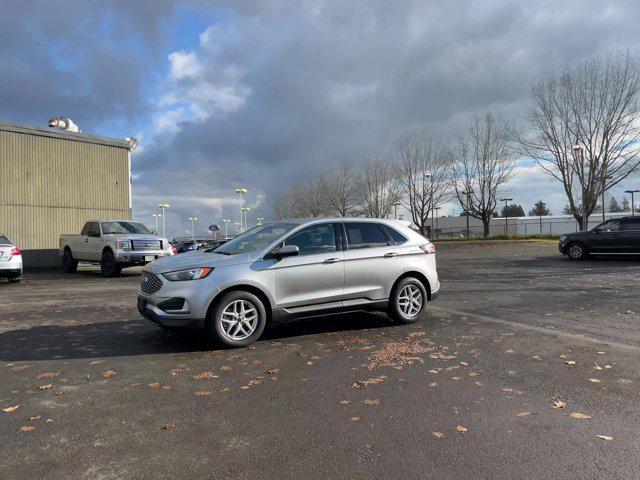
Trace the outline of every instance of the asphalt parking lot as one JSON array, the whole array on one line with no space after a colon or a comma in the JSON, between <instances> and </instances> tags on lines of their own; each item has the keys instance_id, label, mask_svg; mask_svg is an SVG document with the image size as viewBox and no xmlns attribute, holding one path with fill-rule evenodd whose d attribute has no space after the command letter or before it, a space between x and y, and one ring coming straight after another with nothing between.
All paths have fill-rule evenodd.
<instances>
[{"instance_id":1,"label":"asphalt parking lot","mask_svg":"<svg viewBox=\"0 0 640 480\"><path fill-rule=\"evenodd\" d=\"M553 242L442 243L437 250L442 291L427 321L409 326L391 324L384 315L364 314L338 316L269 326L263 339L247 350L215 350L195 337L165 333L139 316L135 306L139 271L126 271L122 278L103 279L94 268L71 275L48 271L27 273L24 285L0 284L0 468L2 478L95 479L130 478L326 478L639 478L640 457L639 414L640 348L640 261L597 259L574 263L559 256Z\"/></svg>"}]
</instances>

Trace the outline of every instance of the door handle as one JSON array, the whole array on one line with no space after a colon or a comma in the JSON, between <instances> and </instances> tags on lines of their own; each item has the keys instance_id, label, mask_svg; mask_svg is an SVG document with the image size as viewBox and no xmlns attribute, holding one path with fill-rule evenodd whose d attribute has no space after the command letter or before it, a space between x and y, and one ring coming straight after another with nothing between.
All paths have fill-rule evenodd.
<instances>
[{"instance_id":1,"label":"door handle","mask_svg":"<svg viewBox=\"0 0 640 480\"><path fill-rule=\"evenodd\" d=\"M338 258L331 258L324 260L323 263L327 264L331 264L339 262L341 260Z\"/></svg>"},{"instance_id":2,"label":"door handle","mask_svg":"<svg viewBox=\"0 0 640 480\"><path fill-rule=\"evenodd\" d=\"M396 252L389 252L384 255L385 258L390 258L398 256L398 253Z\"/></svg>"}]
</instances>

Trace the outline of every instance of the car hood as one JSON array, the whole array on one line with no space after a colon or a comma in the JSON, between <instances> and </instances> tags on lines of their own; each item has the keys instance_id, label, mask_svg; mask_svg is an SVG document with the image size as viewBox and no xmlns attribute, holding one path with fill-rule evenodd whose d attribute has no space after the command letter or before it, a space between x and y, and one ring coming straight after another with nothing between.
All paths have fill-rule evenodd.
<instances>
[{"instance_id":1,"label":"car hood","mask_svg":"<svg viewBox=\"0 0 640 480\"><path fill-rule=\"evenodd\" d=\"M215 268L240 264L248 262L250 258L249 254L227 255L201 251L193 251L160 258L146 265L143 269L158 273L163 273L191 268L204 267L211 267Z\"/></svg>"},{"instance_id":2,"label":"car hood","mask_svg":"<svg viewBox=\"0 0 640 480\"><path fill-rule=\"evenodd\" d=\"M103 237L110 238L116 238L119 240L129 240L144 241L155 242L161 239L165 245L168 243L167 240L160 237L149 234L108 234Z\"/></svg>"}]
</instances>

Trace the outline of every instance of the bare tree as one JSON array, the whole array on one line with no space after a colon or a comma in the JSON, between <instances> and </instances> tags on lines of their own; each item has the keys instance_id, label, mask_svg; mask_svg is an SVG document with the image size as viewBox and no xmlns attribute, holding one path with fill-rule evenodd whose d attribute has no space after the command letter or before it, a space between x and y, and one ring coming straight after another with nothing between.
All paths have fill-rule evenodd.
<instances>
[{"instance_id":1,"label":"bare tree","mask_svg":"<svg viewBox=\"0 0 640 480\"><path fill-rule=\"evenodd\" d=\"M392 160L378 158L367 162L364 167L360 180L358 189L359 193L359 201L363 215L373 218L384 218L388 216L392 210L395 203L398 203L401 197L401 186L396 166Z\"/></svg>"},{"instance_id":2,"label":"bare tree","mask_svg":"<svg viewBox=\"0 0 640 480\"><path fill-rule=\"evenodd\" d=\"M594 58L575 68L568 67L557 77L552 76L536 81L532 86L533 102L528 115L528 121L533 131L532 137L519 136L518 141L527 155L535 160L548 173L562 183L568 200L569 210L579 223L582 229L588 228L588 217L594 210L601 193L619 183L637 169L640 164L640 64L636 58L627 53L610 56L605 60Z\"/></svg>"},{"instance_id":3,"label":"bare tree","mask_svg":"<svg viewBox=\"0 0 640 480\"><path fill-rule=\"evenodd\" d=\"M276 218L297 218L326 216L330 215L330 208L320 178L316 178L305 184L299 184L281 194L276 201L274 205L274 211Z\"/></svg>"},{"instance_id":4,"label":"bare tree","mask_svg":"<svg viewBox=\"0 0 640 480\"><path fill-rule=\"evenodd\" d=\"M450 172L452 157L452 152L448 145L431 141L423 138L415 138L406 142L401 152L399 164L400 177L403 188L403 194L402 202L410 212L414 223L422 233L426 234L430 216L434 207L447 200L450 194L451 188Z\"/></svg>"},{"instance_id":5,"label":"bare tree","mask_svg":"<svg viewBox=\"0 0 640 480\"><path fill-rule=\"evenodd\" d=\"M476 119L470 130L469 136L460 139L460 148L452 168L453 183L456 196L468 215L480 219L483 224L484 237L488 236L490 222L497 205L497 192L511 177L515 163L515 156L510 144L511 129L506 122L487 113L483 120Z\"/></svg>"},{"instance_id":6,"label":"bare tree","mask_svg":"<svg viewBox=\"0 0 640 480\"><path fill-rule=\"evenodd\" d=\"M345 163L336 167L330 172L320 177L320 184L324 192L329 207L340 216L344 217L355 214L358 208L358 187L360 182L358 174L353 170L349 164Z\"/></svg>"}]
</instances>

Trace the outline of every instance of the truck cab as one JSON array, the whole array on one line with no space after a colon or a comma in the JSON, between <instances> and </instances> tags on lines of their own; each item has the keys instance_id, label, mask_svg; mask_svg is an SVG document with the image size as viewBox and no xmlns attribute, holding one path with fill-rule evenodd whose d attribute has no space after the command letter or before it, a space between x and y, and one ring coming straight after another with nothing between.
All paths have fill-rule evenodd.
<instances>
[{"instance_id":1,"label":"truck cab","mask_svg":"<svg viewBox=\"0 0 640 480\"><path fill-rule=\"evenodd\" d=\"M117 276L123 268L139 265L144 265L158 258L174 254L174 249L168 241L155 235L141 223L130 220L91 220L86 223L80 234L60 236L60 248L59 253L66 273L76 272L78 263L100 264L103 275L110 276Z\"/></svg>"}]
</instances>

